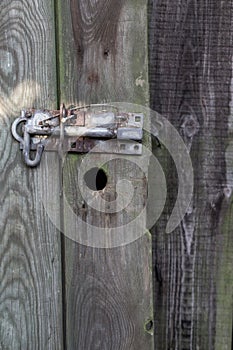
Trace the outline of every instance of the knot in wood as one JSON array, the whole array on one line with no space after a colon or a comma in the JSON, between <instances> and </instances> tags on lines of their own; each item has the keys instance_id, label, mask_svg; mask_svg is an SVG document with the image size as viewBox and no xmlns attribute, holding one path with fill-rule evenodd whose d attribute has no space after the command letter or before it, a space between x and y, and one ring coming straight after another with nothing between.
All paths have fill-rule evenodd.
<instances>
[{"instance_id":1,"label":"knot in wood","mask_svg":"<svg viewBox=\"0 0 233 350\"><path fill-rule=\"evenodd\" d=\"M200 126L200 125L196 117L197 116L195 116L191 114L183 114L181 120L182 118L182 122L181 127L183 135L188 138L192 138L198 133Z\"/></svg>"}]
</instances>

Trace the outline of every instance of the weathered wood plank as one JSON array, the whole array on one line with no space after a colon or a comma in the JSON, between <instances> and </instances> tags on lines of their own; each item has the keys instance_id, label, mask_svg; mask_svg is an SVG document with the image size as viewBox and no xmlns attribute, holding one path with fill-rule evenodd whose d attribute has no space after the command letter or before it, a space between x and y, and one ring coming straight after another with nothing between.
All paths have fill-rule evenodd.
<instances>
[{"instance_id":1,"label":"weathered wood plank","mask_svg":"<svg viewBox=\"0 0 233 350\"><path fill-rule=\"evenodd\" d=\"M232 18L232 1L182 1L175 3L162 0L156 1L151 0L150 36L150 68L151 100L153 109L167 116L183 137L185 142L191 151L195 178L195 191L190 208L179 228L171 234L164 235L167 218L174 204L174 198L177 186L175 178L175 169L171 166L167 170L167 179L171 196L165 213L155 229L154 243L155 295L155 344L157 349L232 349L232 301L233 281L232 272L233 260L232 229L232 174L230 170L232 164L232 149L225 153L232 138L232 112L230 107L232 103L232 43L233 31ZM166 156L161 155L161 151L155 151L160 157L161 161L166 164Z\"/></svg>"},{"instance_id":2,"label":"weathered wood plank","mask_svg":"<svg viewBox=\"0 0 233 350\"><path fill-rule=\"evenodd\" d=\"M60 240L59 233L49 219L43 207L40 193L41 189L45 190L52 186L55 194L59 194L58 169L58 160L56 155L44 155L41 166L36 169L29 169L24 165L18 142L13 141L10 130L11 123L19 114L21 108L42 107L55 108L57 99L56 85L55 48L53 6L53 1L38 0L32 2L28 0L12 1L2 0L0 4L0 148L1 157L0 162L0 267L0 348L4 350L11 349L62 349L62 314L61 281Z\"/></svg>"},{"instance_id":3,"label":"weathered wood plank","mask_svg":"<svg viewBox=\"0 0 233 350\"><path fill-rule=\"evenodd\" d=\"M65 243L65 258L67 329L66 341L67 349L153 349L153 338L150 333L145 331L145 323L152 318L151 259L151 248L150 235L144 235L142 238L126 246L109 249L100 249L82 245L67 239ZM147 53L147 7L144 1L101 1L68 0L59 2L61 40L60 44L61 82L61 99L68 104L99 103L113 101L123 101L147 105L148 100ZM74 155L67 157L64 167L64 193L74 213L92 226L87 229L70 218L69 211L65 205L64 229L67 236L73 231L86 230L86 237L95 232L94 225L106 228L125 223L126 218L131 219L143 209L146 193L145 174L130 161L118 160L103 166L108 176L108 183L104 191L96 193L97 197L103 196L105 200L112 201L115 195L116 183L121 177L131 181L135 189L135 196L129 207L128 212L108 214L96 211L83 202L78 186L79 182L77 171L82 164L81 158ZM125 235L131 234L125 230ZM101 158L96 156L95 161Z\"/></svg>"}]
</instances>

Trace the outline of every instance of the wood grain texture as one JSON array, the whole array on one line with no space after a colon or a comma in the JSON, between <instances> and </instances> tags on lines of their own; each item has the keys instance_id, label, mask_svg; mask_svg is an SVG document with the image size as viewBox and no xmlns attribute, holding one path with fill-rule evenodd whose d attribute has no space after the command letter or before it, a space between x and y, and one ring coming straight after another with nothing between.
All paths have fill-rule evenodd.
<instances>
[{"instance_id":1,"label":"wood grain texture","mask_svg":"<svg viewBox=\"0 0 233 350\"><path fill-rule=\"evenodd\" d=\"M67 103L90 103L109 101L127 101L125 102L148 104L149 98L148 89L146 89L148 68L147 59L147 43L145 19L145 4L138 0L133 2L124 0L118 1L99 1L98 4L93 1L75 1L66 1L66 5L60 4L60 21L67 22L65 26L60 27L60 37L62 37L60 61L61 65L61 92L66 91L66 95Z\"/></svg>"},{"instance_id":2,"label":"wood grain texture","mask_svg":"<svg viewBox=\"0 0 233 350\"><path fill-rule=\"evenodd\" d=\"M153 349L153 336L144 330L146 322L152 318L152 314L151 247L150 235L144 235L142 238L127 246L110 249L98 249L79 244L67 239L65 243L66 315L66 349L139 349ZM61 99L67 103L98 103L114 101L123 101L148 105L147 44L147 8L144 1L89 1L84 0L72 1L66 0L59 3L61 41L60 45L61 83ZM96 196L102 196L107 202L114 199L117 181L122 178L131 180L135 188L135 196L127 212L116 214L107 214L103 212L97 212L84 203L78 188L79 181L77 171L83 159L71 155L66 159L63 176L64 192L69 203L76 215L92 226L86 232L87 236L95 230L94 225L107 228L124 223L143 209L146 195L145 174L130 161L118 160L105 165L108 177L108 184L103 192L96 193ZM72 229L77 232L85 229L69 218L67 207L65 207L64 227L67 236Z\"/></svg>"},{"instance_id":3,"label":"wood grain texture","mask_svg":"<svg viewBox=\"0 0 233 350\"><path fill-rule=\"evenodd\" d=\"M62 349L62 314L61 281L60 240L59 233L49 219L43 207L40 192L52 186L55 193L59 194L59 185L56 174L58 170L58 161L55 155L44 155L41 166L37 169L29 169L24 165L18 142L13 141L10 130L11 123L19 114L21 108L39 107L41 106L51 108L56 106L56 68L54 64L55 58L53 8L53 2L40 0L31 2L26 0L18 1L8 1L2 0L0 4L0 150L1 157L0 162L0 278L0 346L1 350L20 349Z\"/></svg>"},{"instance_id":4,"label":"wood grain texture","mask_svg":"<svg viewBox=\"0 0 233 350\"><path fill-rule=\"evenodd\" d=\"M176 172L165 154L158 150L154 150L166 168L170 196L163 216L154 231L154 238L155 304L155 345L156 349L232 349L232 302L233 280L232 271L233 261L232 220L232 163L232 44L233 33L232 22L232 1L181 1L174 3L163 0L155 1L151 0L150 5L150 71L151 101L153 109L165 115L179 131L189 149L193 162L195 181L195 188L192 203L179 228L169 235L164 234L167 218L173 206L177 187Z\"/></svg>"}]
</instances>

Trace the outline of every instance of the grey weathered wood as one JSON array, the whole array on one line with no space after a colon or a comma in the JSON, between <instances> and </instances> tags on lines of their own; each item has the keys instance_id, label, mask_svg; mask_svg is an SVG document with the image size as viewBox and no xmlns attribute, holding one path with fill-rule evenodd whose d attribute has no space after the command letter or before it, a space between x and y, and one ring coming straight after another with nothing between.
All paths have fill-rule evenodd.
<instances>
[{"instance_id":1,"label":"grey weathered wood","mask_svg":"<svg viewBox=\"0 0 233 350\"><path fill-rule=\"evenodd\" d=\"M231 18L233 9L231 1L190 1L170 2L163 0L156 1L150 0L150 65L151 101L153 109L165 115L180 132L189 148L193 162L195 179L195 190L189 213L185 217L179 228L169 235L164 234L167 218L173 206L177 186L174 167L170 166L163 150L154 151L165 165L170 194L170 198L165 213L155 229L154 241L155 301L155 349L232 349L232 302L233 280L232 269L233 261L232 218L232 155L233 147L229 145L232 140L232 44L233 30Z\"/></svg>"},{"instance_id":2,"label":"grey weathered wood","mask_svg":"<svg viewBox=\"0 0 233 350\"><path fill-rule=\"evenodd\" d=\"M128 246L111 249L99 249L85 246L65 239L66 317L66 339L67 349L153 349L153 336L144 330L146 322L152 318L151 251L150 235L146 235ZM147 105L148 100L147 53L147 7L144 1L103 1L95 2L83 0L59 1L60 28L61 38L60 45L61 99L67 104L99 103L113 101L123 101ZM115 191L116 181L122 178L131 179L135 189L135 198L129 207L128 214L113 214L97 213L82 202L82 198L78 189L77 171L82 159L72 155L66 158L63 177L64 193L74 212L92 225L104 225L104 227L124 223L125 216L131 218L143 209L146 190L144 174L130 162L126 163L122 160L114 161L105 166L108 174L108 184L104 193L98 193L97 196L103 195L107 200L113 200ZM71 230L81 231L83 226L77 226L74 220L69 219L67 205L64 209L64 229L68 237ZM87 235L96 230L89 228Z\"/></svg>"},{"instance_id":3,"label":"grey weathered wood","mask_svg":"<svg viewBox=\"0 0 233 350\"><path fill-rule=\"evenodd\" d=\"M62 320L60 238L59 233L49 219L43 207L40 194L41 188L46 191L49 187L53 187L55 196L59 194L58 160L56 155L44 155L41 166L36 169L29 169L24 165L18 143L13 140L10 130L11 123L19 114L21 108L40 107L54 108L56 104L56 76L53 1L38 0L32 2L27 0L19 1L8 1L2 0L0 4L0 149L1 156L0 165L0 293L0 346L1 350L14 349L62 349Z\"/></svg>"}]
</instances>

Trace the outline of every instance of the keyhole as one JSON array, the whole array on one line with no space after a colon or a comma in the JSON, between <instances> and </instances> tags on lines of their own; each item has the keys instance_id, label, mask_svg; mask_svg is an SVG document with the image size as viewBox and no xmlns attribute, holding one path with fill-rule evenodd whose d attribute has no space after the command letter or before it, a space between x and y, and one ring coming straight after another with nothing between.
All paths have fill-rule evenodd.
<instances>
[{"instance_id":1,"label":"keyhole","mask_svg":"<svg viewBox=\"0 0 233 350\"><path fill-rule=\"evenodd\" d=\"M107 176L104 170L100 168L95 167L87 171L85 175L84 176L84 180L87 186L87 187L93 191L98 191L102 190L106 187L107 181Z\"/></svg>"}]
</instances>

